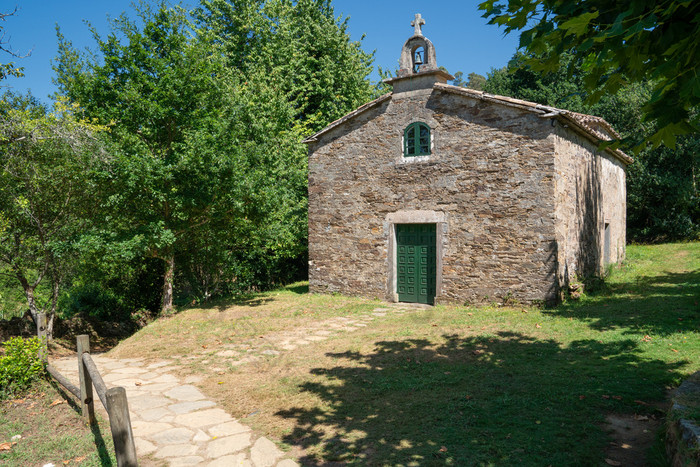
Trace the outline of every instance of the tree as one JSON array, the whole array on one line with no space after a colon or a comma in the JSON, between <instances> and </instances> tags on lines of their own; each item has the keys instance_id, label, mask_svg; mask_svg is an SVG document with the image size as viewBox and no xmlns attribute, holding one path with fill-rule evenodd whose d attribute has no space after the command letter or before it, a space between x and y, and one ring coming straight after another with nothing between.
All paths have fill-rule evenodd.
<instances>
[{"instance_id":1,"label":"tree","mask_svg":"<svg viewBox=\"0 0 700 467\"><path fill-rule=\"evenodd\" d=\"M95 167L103 153L101 144L95 137L96 133L105 129L81 119L78 106L68 106L59 100L52 114L30 97L20 97L6 94L0 102L0 214L0 262L6 266L0 272L17 280L25 294L30 314L36 323L38 313L45 312L49 315L48 330L51 334L61 284L71 263L71 249L90 215L91 205L91 190L89 174ZM50 283L49 297L42 301L36 292L43 280Z\"/></svg>"},{"instance_id":2,"label":"tree","mask_svg":"<svg viewBox=\"0 0 700 467\"><path fill-rule=\"evenodd\" d=\"M251 73L268 76L269 84L279 89L296 112L296 122L306 136L375 97L377 91L367 78L371 71L373 56L362 51L359 42L352 42L347 32L347 20L336 19L330 0L300 0L296 2L285 0L247 0L243 1L217 0L204 0L197 14L199 21L217 36L225 48L228 66L242 70L244 74Z\"/></svg>"},{"instance_id":3,"label":"tree","mask_svg":"<svg viewBox=\"0 0 700 467\"><path fill-rule=\"evenodd\" d=\"M484 84L484 90L493 94L509 96L582 113L590 112L590 106L586 102L588 93L583 84L584 71L575 62L573 57L569 54L563 54L561 60L564 66L555 72L546 74L538 73L529 66L530 57L518 51L513 57L507 67L492 70Z\"/></svg>"},{"instance_id":4,"label":"tree","mask_svg":"<svg viewBox=\"0 0 700 467\"><path fill-rule=\"evenodd\" d=\"M92 243L102 249L136 258L140 255L159 259L163 267L161 311L167 312L173 307L175 277L183 280L182 286L203 296L230 291L234 284L253 283L287 257L298 257L304 250L305 224L305 155L293 112L283 92L268 82L268 76L254 68L245 71L228 68L222 42L208 30L194 25L185 9L160 4L155 9L141 3L136 10L142 27L124 15L114 21L112 33L103 39L93 30L99 51L95 58L78 53L59 31L59 56L56 63L57 83L62 94L83 106L87 116L112 125L109 135L114 145L114 155L107 170L100 175L105 194L101 209L106 219L102 229L92 233ZM265 257L267 263L252 264L251 258ZM246 279L254 265L253 280Z\"/></svg>"},{"instance_id":5,"label":"tree","mask_svg":"<svg viewBox=\"0 0 700 467\"><path fill-rule=\"evenodd\" d=\"M472 89L482 91L486 80L487 79L483 76L474 72L469 73L466 85L466 87Z\"/></svg>"},{"instance_id":6,"label":"tree","mask_svg":"<svg viewBox=\"0 0 700 467\"><path fill-rule=\"evenodd\" d=\"M16 14L18 9L16 8L10 12L0 12L0 51L13 57L18 58L23 58L24 56L13 51L10 47L6 45L4 28L1 23L5 22L7 18ZM0 63L0 81L1 81L10 76L20 77L23 76L23 67L15 67L14 63L10 62L11 63Z\"/></svg>"},{"instance_id":7,"label":"tree","mask_svg":"<svg viewBox=\"0 0 700 467\"><path fill-rule=\"evenodd\" d=\"M486 77L474 72L470 73L467 77L467 81L464 81L464 75L462 71L457 71L454 75L454 79L451 83L452 85L465 87L471 89L482 91L484 85L486 81ZM448 72L444 67L440 67L444 71Z\"/></svg>"},{"instance_id":8,"label":"tree","mask_svg":"<svg viewBox=\"0 0 700 467\"><path fill-rule=\"evenodd\" d=\"M93 30L102 60L78 54L59 31L59 54L56 67L60 92L72 101L80 103L90 117L104 123L115 122L110 134L117 148L110 170L104 177L111 190L105 207L110 213L110 227L133 254L143 253L163 261L162 311L172 309L176 251L183 240L227 210L222 204L229 192L226 186L234 175L227 160L209 158L211 153L197 150L199 132L217 119L223 91L218 78L224 74L223 62L212 46L201 38L188 20L187 13L180 7L169 8L163 2L154 8L142 3L137 6L137 15L144 26L140 27L124 14L113 21L113 32L103 39Z\"/></svg>"},{"instance_id":9,"label":"tree","mask_svg":"<svg viewBox=\"0 0 700 467\"><path fill-rule=\"evenodd\" d=\"M564 0L487 0L479 5L490 24L504 25L506 33L520 31L520 47L528 52L527 64L535 71L554 72L563 66L562 59L568 53L583 66L586 74L583 84L590 93L590 102L595 102L605 95L611 95L628 83L652 83L653 89L643 108L644 120L657 122L657 130L645 138L656 146L662 143L672 148L677 135L699 132L700 124L697 112L692 111L700 102L700 2L687 0L616 2L609 0L583 0L576 2Z\"/></svg>"}]
</instances>

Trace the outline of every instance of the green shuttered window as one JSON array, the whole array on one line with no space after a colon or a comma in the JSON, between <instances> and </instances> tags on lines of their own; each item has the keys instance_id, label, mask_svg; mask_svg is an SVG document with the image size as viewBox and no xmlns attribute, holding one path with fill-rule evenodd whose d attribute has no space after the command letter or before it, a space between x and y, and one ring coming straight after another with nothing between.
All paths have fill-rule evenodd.
<instances>
[{"instance_id":1,"label":"green shuttered window","mask_svg":"<svg viewBox=\"0 0 700 467\"><path fill-rule=\"evenodd\" d=\"M414 122L407 126L404 132L404 157L411 157L429 155L431 154L431 132L429 127L425 123L419 122Z\"/></svg>"}]
</instances>

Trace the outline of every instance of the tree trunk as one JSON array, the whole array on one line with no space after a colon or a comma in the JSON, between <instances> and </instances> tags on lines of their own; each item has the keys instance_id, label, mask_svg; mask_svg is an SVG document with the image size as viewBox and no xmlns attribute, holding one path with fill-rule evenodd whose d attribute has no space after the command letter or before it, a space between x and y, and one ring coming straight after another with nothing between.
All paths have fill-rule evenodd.
<instances>
[{"instance_id":1,"label":"tree trunk","mask_svg":"<svg viewBox=\"0 0 700 467\"><path fill-rule=\"evenodd\" d=\"M36 325L38 318L38 314L39 312L34 294L35 287L31 285L24 275L17 271L16 275L23 288L28 304L30 313L33 321Z\"/></svg>"},{"instance_id":2,"label":"tree trunk","mask_svg":"<svg viewBox=\"0 0 700 467\"><path fill-rule=\"evenodd\" d=\"M175 265L175 261L174 254L171 254L166 260L166 269L164 275L164 279L162 297L161 313L167 313L173 310L173 280Z\"/></svg>"},{"instance_id":3,"label":"tree trunk","mask_svg":"<svg viewBox=\"0 0 700 467\"><path fill-rule=\"evenodd\" d=\"M49 317L47 325L47 336L50 341L53 337L53 332L54 320L56 312L57 304L60 288L60 281L55 275L53 279L53 284L51 301L49 313Z\"/></svg>"}]
</instances>

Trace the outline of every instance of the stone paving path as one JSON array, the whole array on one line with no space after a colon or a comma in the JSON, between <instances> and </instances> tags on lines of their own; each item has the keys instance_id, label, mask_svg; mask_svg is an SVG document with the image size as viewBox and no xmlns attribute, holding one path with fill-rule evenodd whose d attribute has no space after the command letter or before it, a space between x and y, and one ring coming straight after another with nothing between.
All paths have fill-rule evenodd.
<instances>
[{"instance_id":1,"label":"stone paving path","mask_svg":"<svg viewBox=\"0 0 700 467\"><path fill-rule=\"evenodd\" d=\"M391 306L387 308L376 308L370 313L348 317L334 317L305 328L265 336L264 341L256 344L225 344L223 349L203 350L198 354L170 360L148 361L142 358L116 359L93 353L93 358L108 387L121 386L126 389L138 458L149 456L171 466L210 466L291 467L299 465L290 459L271 441L263 436L258 436L206 397L194 384L202 380L201 376L194 375L179 377L183 370L182 363L198 360L203 364L241 365L263 358L270 358L298 347L327 339L339 333L350 332L367 326L375 319L390 314L417 311L421 308L403 306ZM76 357L67 357L50 362L64 375L78 385L78 370ZM218 367L210 367L210 371L220 371ZM103 410L98 400L95 406Z\"/></svg>"}]
</instances>

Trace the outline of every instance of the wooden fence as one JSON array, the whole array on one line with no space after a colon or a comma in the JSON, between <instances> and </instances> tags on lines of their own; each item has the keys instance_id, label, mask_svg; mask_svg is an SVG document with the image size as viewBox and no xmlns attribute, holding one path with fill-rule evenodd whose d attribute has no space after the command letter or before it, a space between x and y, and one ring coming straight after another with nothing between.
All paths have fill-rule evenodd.
<instances>
[{"instance_id":1,"label":"wooden fence","mask_svg":"<svg viewBox=\"0 0 700 467\"><path fill-rule=\"evenodd\" d=\"M40 314L37 324L37 335L45 344L42 349L42 357L47 363L46 369L54 379L80 400L82 415L91 426L96 423L93 391L93 387L108 415L118 467L134 467L138 466L134 441L128 407L126 392L123 387L117 387L107 388L90 354L89 336L85 335L77 336L77 357L79 369L80 387L77 387L57 371L55 367L48 363L48 356L46 328L46 318L44 314Z\"/></svg>"}]
</instances>

